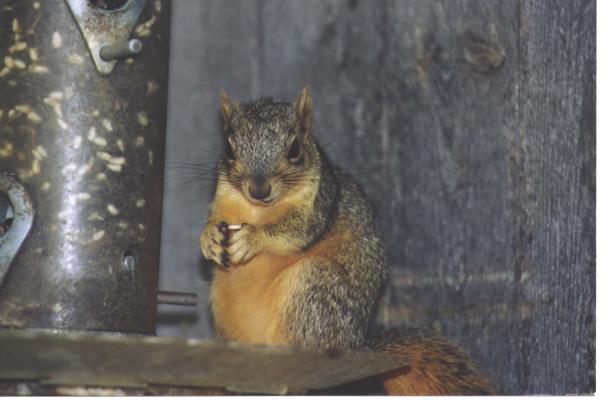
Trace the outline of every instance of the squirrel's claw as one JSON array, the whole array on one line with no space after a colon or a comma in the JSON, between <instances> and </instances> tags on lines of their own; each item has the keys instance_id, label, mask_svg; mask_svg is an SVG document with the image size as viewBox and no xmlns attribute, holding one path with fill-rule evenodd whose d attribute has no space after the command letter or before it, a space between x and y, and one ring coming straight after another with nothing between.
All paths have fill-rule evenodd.
<instances>
[{"instance_id":1,"label":"squirrel's claw","mask_svg":"<svg viewBox=\"0 0 608 400\"><path fill-rule=\"evenodd\" d=\"M214 261L217 264L227 266L227 264L224 256L225 250L226 237L220 228L221 224L209 223L202 232L200 239L200 245L203 255L206 259Z\"/></svg>"},{"instance_id":2,"label":"squirrel's claw","mask_svg":"<svg viewBox=\"0 0 608 400\"><path fill-rule=\"evenodd\" d=\"M221 256L221 263L224 267L228 268L229 266L229 257L227 252L225 251L224 251Z\"/></svg>"},{"instance_id":3,"label":"squirrel's claw","mask_svg":"<svg viewBox=\"0 0 608 400\"><path fill-rule=\"evenodd\" d=\"M257 254L255 238L255 228L251 225L243 225L241 229L233 233L231 237L228 240L228 245L226 248L226 252L229 258L229 264L232 265L243 263L248 261L256 254Z\"/></svg>"}]
</instances>

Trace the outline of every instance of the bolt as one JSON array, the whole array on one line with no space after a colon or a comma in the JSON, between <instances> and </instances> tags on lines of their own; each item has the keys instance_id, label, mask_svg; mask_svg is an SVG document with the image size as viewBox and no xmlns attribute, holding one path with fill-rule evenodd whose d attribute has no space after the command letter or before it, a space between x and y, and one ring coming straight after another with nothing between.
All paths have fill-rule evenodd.
<instances>
[{"instance_id":1,"label":"bolt","mask_svg":"<svg viewBox=\"0 0 608 400\"><path fill-rule=\"evenodd\" d=\"M108 46L103 47L100 51L100 55L102 59L106 61L110 61L122 58L127 58L138 54L142 51L143 47L142 42L138 39L132 39L125 42L121 42Z\"/></svg>"}]
</instances>

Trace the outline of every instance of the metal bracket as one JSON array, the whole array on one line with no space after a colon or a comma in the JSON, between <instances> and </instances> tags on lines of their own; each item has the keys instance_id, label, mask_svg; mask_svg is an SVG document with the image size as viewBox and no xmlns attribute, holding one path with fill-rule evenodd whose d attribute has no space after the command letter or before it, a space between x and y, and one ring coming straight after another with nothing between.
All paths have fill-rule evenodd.
<instances>
[{"instance_id":1,"label":"metal bracket","mask_svg":"<svg viewBox=\"0 0 608 400\"><path fill-rule=\"evenodd\" d=\"M0 237L0 286L14 258L18 252L33 224L34 212L33 204L25 188L14 178L7 173L0 173L0 192L7 196L13 211L13 220L7 232Z\"/></svg>"},{"instance_id":2,"label":"metal bracket","mask_svg":"<svg viewBox=\"0 0 608 400\"><path fill-rule=\"evenodd\" d=\"M111 10L106 10L96 6L89 0L66 0L69 7L85 40L97 69L102 75L109 75L113 70L118 58L130 57L137 54L141 51L142 45L138 39L128 40L145 5L145 0L129 0L119 8Z\"/></svg>"}]
</instances>

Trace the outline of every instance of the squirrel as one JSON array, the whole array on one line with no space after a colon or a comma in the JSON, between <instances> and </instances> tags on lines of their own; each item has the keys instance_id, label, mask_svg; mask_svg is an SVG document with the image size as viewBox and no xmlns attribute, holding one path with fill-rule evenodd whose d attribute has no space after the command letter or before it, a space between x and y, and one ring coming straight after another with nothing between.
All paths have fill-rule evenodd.
<instances>
[{"instance_id":1,"label":"squirrel","mask_svg":"<svg viewBox=\"0 0 608 400\"><path fill-rule=\"evenodd\" d=\"M216 332L220 339L251 343L282 344L339 349L358 349L401 355L409 359L408 367L380 377L387 394L416 395L448 394L453 395L493 394L492 388L472 364L462 350L429 332L412 328L373 333L369 332L374 312L389 272L386 256L373 211L361 188L350 175L332 164L313 136L312 100L308 88L304 88L293 104L269 98L243 104L231 100L224 90L220 93L225 135L225 151L218 165L215 196L209 208L208 222L199 238L203 257L215 262L210 297L211 309Z\"/></svg>"}]
</instances>

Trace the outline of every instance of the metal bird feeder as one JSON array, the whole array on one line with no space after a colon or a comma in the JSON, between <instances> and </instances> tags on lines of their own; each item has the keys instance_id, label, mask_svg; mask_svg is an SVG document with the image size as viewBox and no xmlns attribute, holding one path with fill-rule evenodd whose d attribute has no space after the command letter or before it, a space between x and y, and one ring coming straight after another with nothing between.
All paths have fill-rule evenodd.
<instances>
[{"instance_id":1,"label":"metal bird feeder","mask_svg":"<svg viewBox=\"0 0 608 400\"><path fill-rule=\"evenodd\" d=\"M171 294L158 293L158 279L167 86L170 6L167 1L109 0L0 1L0 52L3 56L0 71L0 191L9 202L0 213L5 232L0 237L0 328L62 329L147 334L155 333L157 299L172 302Z\"/></svg>"}]
</instances>

